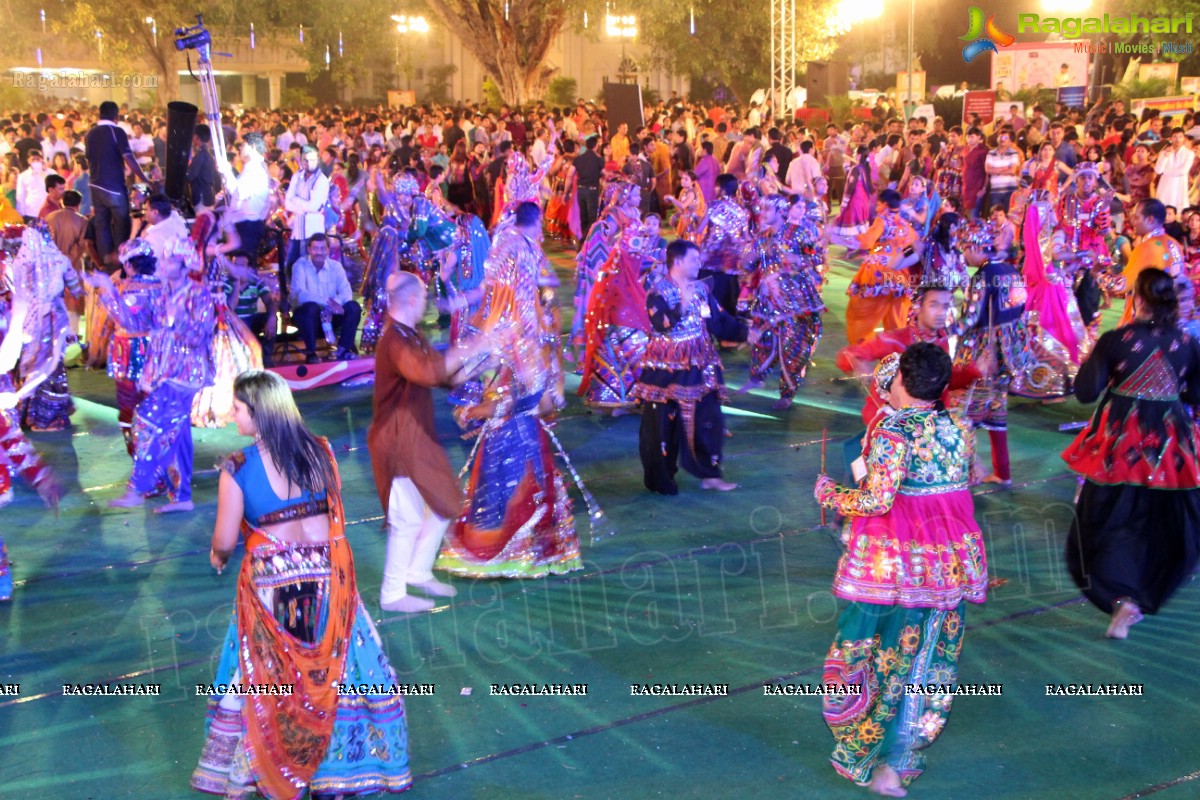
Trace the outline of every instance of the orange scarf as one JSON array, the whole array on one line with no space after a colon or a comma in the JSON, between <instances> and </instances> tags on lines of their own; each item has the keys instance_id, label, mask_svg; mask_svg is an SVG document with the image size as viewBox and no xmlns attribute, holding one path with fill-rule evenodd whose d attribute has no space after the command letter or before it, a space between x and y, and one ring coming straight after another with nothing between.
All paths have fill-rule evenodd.
<instances>
[{"instance_id":1,"label":"orange scarf","mask_svg":"<svg viewBox=\"0 0 1200 800\"><path fill-rule=\"evenodd\" d=\"M236 600L242 684L294 684L292 695L248 695L242 711L249 756L259 791L272 800L300 798L328 751L338 703L337 683L341 680L357 606L357 592L352 552L344 534L344 517L339 478L327 493L329 500L331 574L328 593L328 616L323 637L311 646L291 636L261 602L254 587L254 560L249 556L256 548L272 544L264 532L243 522L247 553L241 565ZM337 476L336 460L328 453Z\"/></svg>"}]
</instances>

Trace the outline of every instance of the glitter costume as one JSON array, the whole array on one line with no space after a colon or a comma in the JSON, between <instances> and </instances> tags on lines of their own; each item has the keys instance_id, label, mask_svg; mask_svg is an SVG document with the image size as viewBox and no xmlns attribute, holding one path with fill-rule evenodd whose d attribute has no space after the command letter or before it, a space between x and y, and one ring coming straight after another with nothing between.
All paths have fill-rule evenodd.
<instances>
[{"instance_id":1,"label":"glitter costume","mask_svg":"<svg viewBox=\"0 0 1200 800\"><path fill-rule=\"evenodd\" d=\"M1025 248L1026 320L1030 332L1028 367L1014 373L1011 391L1015 395L1040 399L1062 397L1072 392L1072 383L1080 365L1090 351L1094 340L1084 324L1072 289L1074 265L1053 259L1054 249L1065 249L1064 230L1055 231L1053 211L1049 203L1040 201L1029 206L1023 230Z\"/></svg>"},{"instance_id":2,"label":"glitter costume","mask_svg":"<svg viewBox=\"0 0 1200 800\"><path fill-rule=\"evenodd\" d=\"M750 376L753 381L762 382L773 369L779 369L779 391L781 399L792 399L803 380L811 357L821 336L824 307L818 289L819 276L808 265L817 256L812 252L816 245L811 233L796 227L776 232L765 230L752 240L747 266L757 279L757 287L750 310L751 326L761 332L761 338L752 346Z\"/></svg>"},{"instance_id":3,"label":"glitter costume","mask_svg":"<svg viewBox=\"0 0 1200 800\"><path fill-rule=\"evenodd\" d=\"M212 346L213 377L211 383L198 391L193 402L191 420L195 427L221 428L233 420L233 384L238 375L248 370L261 370L263 366L262 347L252 332L229 304L225 287L227 267L218 259L210 268L206 280L206 284L214 299L216 324L211 338Z\"/></svg>"},{"instance_id":4,"label":"glitter costume","mask_svg":"<svg viewBox=\"0 0 1200 800\"><path fill-rule=\"evenodd\" d=\"M582 359L586 345L585 327L590 296L601 269L609 260L621 236L622 230L639 219L638 206L639 190L636 184L620 182L609 183L606 191L607 203L588 233L576 258L576 274L574 300L574 313L571 332L571 345L578 359Z\"/></svg>"},{"instance_id":5,"label":"glitter costume","mask_svg":"<svg viewBox=\"0 0 1200 800\"><path fill-rule=\"evenodd\" d=\"M634 222L625 226L617 246L600 272L595 286L591 292L585 328L586 351L578 393L588 406L602 408L628 408L635 404L632 392L639 375L650 328L650 321L646 311L646 293L641 282L642 275L650 269L652 240L642 224Z\"/></svg>"},{"instance_id":6,"label":"glitter costume","mask_svg":"<svg viewBox=\"0 0 1200 800\"><path fill-rule=\"evenodd\" d=\"M150 331L153 325L153 300L162 290L160 282L154 273L126 275L130 267L125 267L114 280L116 296L97 294L96 306L103 310L111 325L107 363L107 374L115 381L119 426L125 439L127 452L132 457L135 451L135 442L133 422L136 407L145 396L138 386L148 353ZM127 264L134 258L154 257L154 252L149 243L141 239L132 239L122 245L119 251L122 264ZM121 303L122 313L110 314L107 310L108 303Z\"/></svg>"},{"instance_id":7,"label":"glitter costume","mask_svg":"<svg viewBox=\"0 0 1200 800\"><path fill-rule=\"evenodd\" d=\"M457 412L462 422L472 413L485 418L466 467L465 500L461 516L449 527L435 568L466 577L536 578L582 568L571 503L561 474L555 466L551 435L540 414L563 404L557 330L541 284L546 257L538 244L512 225L499 231L486 265L483 301L466 335L512 327L511 343L499 353L501 364L488 381L473 384L474 405Z\"/></svg>"},{"instance_id":8,"label":"glitter costume","mask_svg":"<svg viewBox=\"0 0 1200 800\"><path fill-rule=\"evenodd\" d=\"M386 208L383 219L372 246L362 288L366 309L360 344L363 353L370 353L386 326L387 297L385 288L387 276L397 269L414 273L429 287L438 275L438 254L453 245L454 223L428 199L421 194L416 179L402 172L394 181L392 193L380 193Z\"/></svg>"},{"instance_id":9,"label":"glitter costume","mask_svg":"<svg viewBox=\"0 0 1200 800\"><path fill-rule=\"evenodd\" d=\"M745 324L723 310L711 294L707 281L692 282L686 294L669 276L653 286L646 299L652 329L634 395L645 403L639 437L639 446L646 488L666 495L678 492L675 477L679 458L685 470L702 479L720 478L725 429L720 404L725 398L721 361L714 341L744 341L748 333Z\"/></svg>"},{"instance_id":10,"label":"glitter costume","mask_svg":"<svg viewBox=\"0 0 1200 800\"><path fill-rule=\"evenodd\" d=\"M22 433L17 414L12 410L0 410L0 509L9 504L13 497L13 482L17 474L40 491L44 489L47 482L53 483L53 473ZM0 535L0 601L8 600L12 597L13 585L4 540ZM7 375L0 376L0 391L11 391L12 387Z\"/></svg>"},{"instance_id":11,"label":"glitter costume","mask_svg":"<svg viewBox=\"0 0 1200 800\"><path fill-rule=\"evenodd\" d=\"M939 736L949 716L961 649L966 603L984 603L987 586L986 555L968 484L972 436L967 424L948 411L912 405L880 420L871 432L867 447L867 475L860 488L842 487L823 475L816 485L817 502L848 517L844 537L847 546L834 575L833 594L850 602L840 617L837 634L826 657L823 682L858 689L859 693L825 697L823 712L836 743L830 762L838 773L861 784L871 780L875 767L888 765L906 786L924 771L924 750ZM937 693L907 692L906 685L938 684Z\"/></svg>"},{"instance_id":12,"label":"glitter costume","mask_svg":"<svg viewBox=\"0 0 1200 800\"><path fill-rule=\"evenodd\" d=\"M740 261L750 239L750 218L748 212L732 197L719 197L708 208L701 235L701 258L703 266L700 273L701 278L711 278L712 294L725 311L732 314L736 313L739 288Z\"/></svg>"},{"instance_id":13,"label":"glitter costume","mask_svg":"<svg viewBox=\"0 0 1200 800\"><path fill-rule=\"evenodd\" d=\"M300 797L304 792L336 794L398 793L411 786L404 696L377 688L398 686L399 681L386 656L378 634L358 594L353 557L344 529L345 522L339 486L295 500L280 500L272 490L256 445L229 456L221 466L241 486L246 502L242 526L246 550L238 576L234 614L225 637L213 684L244 687L289 685L292 693L226 694L209 697L205 724L206 740L190 785L198 791L229 797L249 797L256 791L273 800ZM329 542L317 544L292 542L275 537L264 528L274 521L326 515L329 519ZM342 687L371 687L368 693L342 693Z\"/></svg>"},{"instance_id":14,"label":"glitter costume","mask_svg":"<svg viewBox=\"0 0 1200 800\"><path fill-rule=\"evenodd\" d=\"M28 399L23 416L24 423L35 431L63 430L70 426L70 415L74 412L63 357L67 345L76 335L70 329L63 289L80 299L84 295L80 280L69 259L59 251L50 238L44 222L38 221L24 230L20 249L9 268L15 298L29 306L24 321L24 336L20 359L17 366L22 385L34 381L37 388Z\"/></svg>"},{"instance_id":15,"label":"glitter costume","mask_svg":"<svg viewBox=\"0 0 1200 800\"><path fill-rule=\"evenodd\" d=\"M195 394L213 380L212 341L216 323L214 302L210 290L188 277L175 289L162 283L150 302L149 353L137 386L146 395L136 408L134 424L136 447L132 474L129 483L129 489L147 497L164 490L172 502L190 501L193 454L190 417ZM124 305L105 293L105 305L119 325L135 330L142 323L133 317ZM164 257L182 259L187 263L198 267L196 253L187 240L181 239L168 243Z\"/></svg>"},{"instance_id":16,"label":"glitter costume","mask_svg":"<svg viewBox=\"0 0 1200 800\"><path fill-rule=\"evenodd\" d=\"M1099 322L1100 289L1090 267L1097 266L1105 270L1112 261L1110 246L1112 238L1112 226L1110 209L1111 192L1099 188L1085 197L1079 197L1078 189L1060 195L1057 211L1058 218L1068 251L1075 253L1086 252L1090 255L1085 263L1089 268L1079 270L1076 275L1074 292L1084 325L1092 329L1092 337L1095 338ZM1097 175L1094 165L1085 162L1078 167L1079 174Z\"/></svg>"},{"instance_id":17,"label":"glitter costume","mask_svg":"<svg viewBox=\"0 0 1200 800\"><path fill-rule=\"evenodd\" d=\"M885 330L902 327L906 322L911 302L912 289L909 273L896 267L918 238L915 231L896 210L888 209L874 220L866 231L857 237L859 244L867 253L847 290L846 333L849 344L856 344L870 338L881 324Z\"/></svg>"},{"instance_id":18,"label":"glitter costume","mask_svg":"<svg viewBox=\"0 0 1200 800\"><path fill-rule=\"evenodd\" d=\"M961 337L955 360L956 366L967 366L983 360L989 369L981 369L987 391L973 392L965 412L972 423L989 431L995 475L1001 480L1010 480L1007 440L1007 406L1009 389L1014 375L1030 368L1029 335L1024 320L1026 292L1024 279L1010 263L993 254L989 261L977 269L970 282L965 311L955 326ZM976 233L987 247L994 241L991 232L981 226Z\"/></svg>"}]
</instances>

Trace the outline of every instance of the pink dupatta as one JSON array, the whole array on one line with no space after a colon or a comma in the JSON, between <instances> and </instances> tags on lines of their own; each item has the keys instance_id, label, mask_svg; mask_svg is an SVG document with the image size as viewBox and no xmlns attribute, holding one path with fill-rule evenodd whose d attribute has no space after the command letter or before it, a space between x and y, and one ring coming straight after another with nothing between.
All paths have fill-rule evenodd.
<instances>
[{"instance_id":1,"label":"pink dupatta","mask_svg":"<svg viewBox=\"0 0 1200 800\"><path fill-rule=\"evenodd\" d=\"M1066 285L1049 281L1039 239L1041 227L1041 209L1037 203L1029 207L1023 231L1026 258L1024 272L1027 289L1027 310L1038 311L1038 325L1067 349L1073 363L1079 364L1079 342L1068 314L1068 307L1071 299L1070 290Z\"/></svg>"}]
</instances>

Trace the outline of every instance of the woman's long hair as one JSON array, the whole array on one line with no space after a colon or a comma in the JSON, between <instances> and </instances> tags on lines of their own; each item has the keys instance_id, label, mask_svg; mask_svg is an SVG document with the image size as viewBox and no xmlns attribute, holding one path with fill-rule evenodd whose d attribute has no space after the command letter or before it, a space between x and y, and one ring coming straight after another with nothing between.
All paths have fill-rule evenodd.
<instances>
[{"instance_id":1,"label":"woman's long hair","mask_svg":"<svg viewBox=\"0 0 1200 800\"><path fill-rule=\"evenodd\" d=\"M288 386L281 376L269 371L251 370L239 374L234 383L235 397L247 406L272 462L290 483L309 493L338 492L332 457L320 440L307 429Z\"/></svg>"},{"instance_id":2,"label":"woman's long hair","mask_svg":"<svg viewBox=\"0 0 1200 800\"><path fill-rule=\"evenodd\" d=\"M1179 311L1178 301L1173 278L1165 271L1155 268L1147 268L1140 273L1135 284L1135 294L1141 300L1143 308L1150 313L1149 324L1161 330L1169 330L1177 327Z\"/></svg>"}]
</instances>

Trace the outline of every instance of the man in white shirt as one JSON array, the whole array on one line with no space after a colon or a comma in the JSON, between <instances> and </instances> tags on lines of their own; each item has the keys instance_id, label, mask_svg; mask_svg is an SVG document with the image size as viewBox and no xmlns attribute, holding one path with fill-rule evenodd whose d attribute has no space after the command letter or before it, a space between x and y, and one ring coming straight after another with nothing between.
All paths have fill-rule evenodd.
<instances>
[{"instance_id":1,"label":"man in white shirt","mask_svg":"<svg viewBox=\"0 0 1200 800\"><path fill-rule=\"evenodd\" d=\"M530 157L535 169L539 169L551 154L550 145L550 131L546 128L541 126L536 133L534 141L530 148Z\"/></svg>"},{"instance_id":2,"label":"man in white shirt","mask_svg":"<svg viewBox=\"0 0 1200 800\"><path fill-rule=\"evenodd\" d=\"M146 205L146 220L149 224L140 231L139 238L149 242L160 264L166 257L166 248L168 244L190 236L187 224L173 206L169 198L162 194L155 194L148 199Z\"/></svg>"},{"instance_id":3,"label":"man in white shirt","mask_svg":"<svg viewBox=\"0 0 1200 800\"><path fill-rule=\"evenodd\" d=\"M228 198L227 213L236 230L238 241L228 241L219 248L220 252L243 251L249 256L252 264L256 263L265 233L265 224L270 204L270 179L265 162L266 146L261 134L251 133L244 138L241 153L243 165L240 175L236 175L224 154L216 154L216 164L224 182L224 190Z\"/></svg>"},{"instance_id":4,"label":"man in white shirt","mask_svg":"<svg viewBox=\"0 0 1200 800\"><path fill-rule=\"evenodd\" d=\"M307 146L302 149L302 169L291 178L285 200L285 209L293 215L291 228L292 233L287 256L287 266L292 265L305 251L307 242L314 236L325 234L325 216L323 210L329 198L330 182L320 167L320 157L315 147Z\"/></svg>"},{"instance_id":5,"label":"man in white shirt","mask_svg":"<svg viewBox=\"0 0 1200 800\"><path fill-rule=\"evenodd\" d=\"M55 153L62 153L70 159L70 149L68 143L59 138L57 129L52 125L48 124L46 128L46 136L42 141L42 153L46 159L52 161Z\"/></svg>"},{"instance_id":6,"label":"man in white shirt","mask_svg":"<svg viewBox=\"0 0 1200 800\"><path fill-rule=\"evenodd\" d=\"M145 170L154 158L154 146L152 137L146 134L141 123L135 122L132 126L132 134L129 138L130 147L139 165Z\"/></svg>"},{"instance_id":7,"label":"man in white shirt","mask_svg":"<svg viewBox=\"0 0 1200 800\"><path fill-rule=\"evenodd\" d=\"M316 353L316 333L323 325L323 317L326 313L332 331L338 332L338 346L334 358L345 360L353 357L357 352L355 340L362 309L353 298L353 294L342 264L329 258L328 244L324 233L317 233L309 238L307 255L297 260L292 269L290 298L293 319L305 344L306 364L319 363Z\"/></svg>"},{"instance_id":8,"label":"man in white shirt","mask_svg":"<svg viewBox=\"0 0 1200 800\"><path fill-rule=\"evenodd\" d=\"M29 167L18 175L16 190L16 211L29 222L37 218L46 200L48 194L45 183L45 178L51 171L47 168L41 152L36 150L31 150L28 155Z\"/></svg>"},{"instance_id":9,"label":"man in white shirt","mask_svg":"<svg viewBox=\"0 0 1200 800\"><path fill-rule=\"evenodd\" d=\"M1170 137L1170 146L1160 152L1155 163L1155 171L1159 176L1155 197L1165 205L1181 209L1188 208L1188 184L1189 174L1195 158L1195 154L1187 141L1181 128L1173 128Z\"/></svg>"},{"instance_id":10,"label":"man in white shirt","mask_svg":"<svg viewBox=\"0 0 1200 800\"><path fill-rule=\"evenodd\" d=\"M376 146L385 147L385 140L383 135L375 130L376 122L373 117L368 117L364 124L364 130L360 136L362 143L362 148L363 152L369 152L372 146Z\"/></svg>"},{"instance_id":11,"label":"man in white shirt","mask_svg":"<svg viewBox=\"0 0 1200 800\"><path fill-rule=\"evenodd\" d=\"M302 147L308 143L305 135L300 129L299 121L293 117L289 122L287 130L280 134L277 140L277 147L285 153L287 153L293 143L297 143Z\"/></svg>"},{"instance_id":12,"label":"man in white shirt","mask_svg":"<svg viewBox=\"0 0 1200 800\"><path fill-rule=\"evenodd\" d=\"M792 160L786 175L786 184L795 193L799 194L805 198L816 198L816 181L822 174L821 165L812 153L814 146L812 141L806 140L800 143L800 155Z\"/></svg>"}]
</instances>

